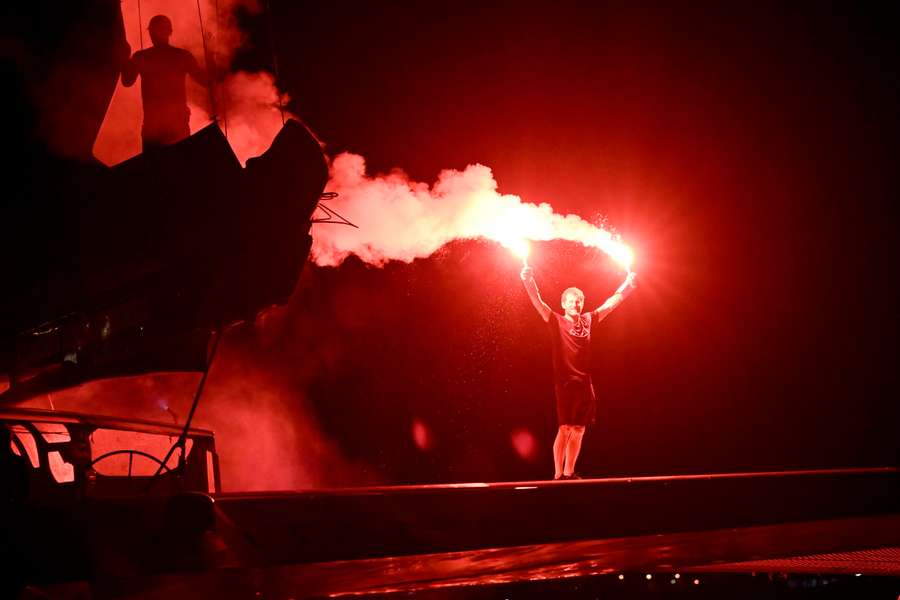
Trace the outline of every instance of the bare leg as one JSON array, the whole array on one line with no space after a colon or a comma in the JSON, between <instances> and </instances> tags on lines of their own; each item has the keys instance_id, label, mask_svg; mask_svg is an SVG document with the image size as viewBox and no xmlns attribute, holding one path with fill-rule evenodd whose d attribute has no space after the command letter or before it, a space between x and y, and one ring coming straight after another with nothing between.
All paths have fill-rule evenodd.
<instances>
[{"instance_id":1,"label":"bare leg","mask_svg":"<svg viewBox=\"0 0 900 600\"><path fill-rule=\"evenodd\" d=\"M553 447L554 461L554 467L555 471L554 475L554 479L559 479L563 473L564 467L564 462L569 434L569 427L562 424L559 428Z\"/></svg>"},{"instance_id":2,"label":"bare leg","mask_svg":"<svg viewBox=\"0 0 900 600\"><path fill-rule=\"evenodd\" d=\"M575 465L580 451L582 440L585 430L585 426L573 426L569 428L571 432L567 438L565 449L565 465L563 474L569 476L573 474L575 470Z\"/></svg>"}]
</instances>

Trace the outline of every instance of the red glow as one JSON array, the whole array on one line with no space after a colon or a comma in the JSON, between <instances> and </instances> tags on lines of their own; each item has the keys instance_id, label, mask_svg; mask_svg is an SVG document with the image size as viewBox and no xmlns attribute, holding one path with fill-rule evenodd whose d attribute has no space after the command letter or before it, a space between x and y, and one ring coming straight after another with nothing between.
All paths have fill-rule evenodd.
<instances>
[{"instance_id":1,"label":"red glow","mask_svg":"<svg viewBox=\"0 0 900 600\"><path fill-rule=\"evenodd\" d=\"M534 460L537 455L537 443L535 438L529 430L522 428L511 431L510 437L512 445L519 457L525 460Z\"/></svg>"},{"instance_id":2,"label":"red glow","mask_svg":"<svg viewBox=\"0 0 900 600\"><path fill-rule=\"evenodd\" d=\"M97 429L91 436L92 456L97 457L111 451L126 449L131 449L143 452L160 458L164 457L172 443L170 436L133 432L125 432L107 429ZM101 475L116 476L124 476L129 474L129 470L132 475L141 476L153 475L159 467L158 463L140 455L130 456L126 454L119 454L103 460L96 463L95 468ZM177 467L180 456L180 449L172 454L167 463L168 468L173 469ZM186 440L186 450L189 455L193 444L192 440Z\"/></svg>"},{"instance_id":3,"label":"red glow","mask_svg":"<svg viewBox=\"0 0 900 600\"><path fill-rule=\"evenodd\" d=\"M429 450L432 446L432 437L426 425L420 419L414 419L412 425L412 435L414 443L420 450L425 451Z\"/></svg>"},{"instance_id":4,"label":"red glow","mask_svg":"<svg viewBox=\"0 0 900 600\"><path fill-rule=\"evenodd\" d=\"M530 245L527 240L518 238L512 238L500 243L509 248L516 256L522 259L524 263L527 263L527 259L530 253Z\"/></svg>"},{"instance_id":5,"label":"red glow","mask_svg":"<svg viewBox=\"0 0 900 600\"><path fill-rule=\"evenodd\" d=\"M59 451L52 451L47 454L48 461L48 465L55 480L60 483L70 482L74 481L74 468L72 464L64 461Z\"/></svg>"},{"instance_id":6,"label":"red glow","mask_svg":"<svg viewBox=\"0 0 900 600\"><path fill-rule=\"evenodd\" d=\"M338 445L322 432L315 417L308 408L302 392L286 388L284 382L269 371L251 366L243 353L225 345L219 352L194 422L194 426L213 430L221 465L223 491L259 491L313 488L336 484L361 485L372 483L373 470L345 459ZM196 386L198 374L162 374L139 377L101 380L55 393L54 402L58 410L84 412L173 423L176 417L181 424L188 411ZM100 470L121 473L128 470L128 456L121 460L113 458L100 464ZM30 434L15 432L35 465L37 458L35 443ZM121 447L116 440L95 435L94 455L102 454L103 447ZM144 472L149 463L135 459L132 470ZM148 447L150 454L160 455L157 446ZM39 406L36 400L29 405Z\"/></svg>"},{"instance_id":7,"label":"red glow","mask_svg":"<svg viewBox=\"0 0 900 600\"><path fill-rule=\"evenodd\" d=\"M24 447L32 466L36 468L39 467L39 457L37 449L37 445L31 433L23 429L23 430L14 432L15 435Z\"/></svg>"}]
</instances>

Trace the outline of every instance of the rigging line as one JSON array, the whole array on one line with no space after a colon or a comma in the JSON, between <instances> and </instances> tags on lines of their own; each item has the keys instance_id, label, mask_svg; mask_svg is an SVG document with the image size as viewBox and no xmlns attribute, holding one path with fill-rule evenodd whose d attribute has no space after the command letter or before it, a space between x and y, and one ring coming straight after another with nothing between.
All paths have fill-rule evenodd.
<instances>
[{"instance_id":1,"label":"rigging line","mask_svg":"<svg viewBox=\"0 0 900 600\"><path fill-rule=\"evenodd\" d=\"M280 80L280 72L275 45L275 43L273 19L270 0L266 0L265 5L267 16L269 35L269 41L275 78L276 93L278 94L278 106L283 126L285 123L285 112L282 100L282 96L277 86Z\"/></svg>"},{"instance_id":2,"label":"rigging line","mask_svg":"<svg viewBox=\"0 0 900 600\"><path fill-rule=\"evenodd\" d=\"M181 452L180 461L183 462L186 458L185 453L186 449L185 444L195 412L198 406L200 398L204 390L206 382L218 349L221 340L224 334L224 328L220 328L215 333L215 340L211 349L207 363L195 393L194 398L183 428L178 438L168 451L157 470L148 483L145 491L149 491L152 486L166 466L175 449L181 447Z\"/></svg>"},{"instance_id":3,"label":"rigging line","mask_svg":"<svg viewBox=\"0 0 900 600\"><path fill-rule=\"evenodd\" d=\"M142 20L141 5L141 0L137 0L138 14L138 21L139 29L140 47L142 51L144 49L143 36Z\"/></svg>"},{"instance_id":4,"label":"rigging line","mask_svg":"<svg viewBox=\"0 0 900 600\"><path fill-rule=\"evenodd\" d=\"M200 4L200 0L196 0L200 28L204 54L204 62L206 70L206 76L207 88L209 96L211 115L214 122L217 121L215 97L213 92L209 57Z\"/></svg>"},{"instance_id":5,"label":"rigging line","mask_svg":"<svg viewBox=\"0 0 900 600\"><path fill-rule=\"evenodd\" d=\"M227 139L228 135L227 106L227 100L225 83L223 75L220 87L222 114L224 133ZM219 0L215 0L216 22L216 44L220 55L222 54L221 41L220 32L221 34L221 13L219 7Z\"/></svg>"}]
</instances>

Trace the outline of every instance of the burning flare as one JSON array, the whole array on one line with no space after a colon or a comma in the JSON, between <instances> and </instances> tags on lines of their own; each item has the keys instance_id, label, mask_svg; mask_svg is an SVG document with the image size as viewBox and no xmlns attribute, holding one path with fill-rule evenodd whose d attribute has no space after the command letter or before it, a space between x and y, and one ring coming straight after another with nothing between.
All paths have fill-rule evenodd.
<instances>
[{"instance_id":1,"label":"burning flare","mask_svg":"<svg viewBox=\"0 0 900 600\"><path fill-rule=\"evenodd\" d=\"M470 165L461 171L442 170L433 186L413 181L401 171L374 177L367 176L363 156L343 152L333 160L328 190L339 193L328 205L360 225L360 229L340 227L319 227L315 233L311 256L318 266L337 266L352 253L367 263L380 266L391 260L410 261L428 256L452 240L482 238L498 242L526 261L529 251L529 241L569 240L602 250L627 271L631 270L634 254L616 235L571 214L565 216L555 213L549 203L531 204L514 195L500 194L490 169L482 165Z\"/></svg>"},{"instance_id":2,"label":"burning flare","mask_svg":"<svg viewBox=\"0 0 900 600\"><path fill-rule=\"evenodd\" d=\"M523 264L527 266L527 259L530 253L530 245L528 241L520 238L514 238L509 240L499 242L503 245L508 248L517 256L522 259Z\"/></svg>"}]
</instances>

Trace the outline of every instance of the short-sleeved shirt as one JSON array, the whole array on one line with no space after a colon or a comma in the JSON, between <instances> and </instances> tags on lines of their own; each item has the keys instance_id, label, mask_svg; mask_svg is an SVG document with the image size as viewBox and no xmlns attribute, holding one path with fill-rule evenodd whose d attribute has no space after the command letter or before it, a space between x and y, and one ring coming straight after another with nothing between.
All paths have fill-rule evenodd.
<instances>
[{"instance_id":1,"label":"short-sleeved shirt","mask_svg":"<svg viewBox=\"0 0 900 600\"><path fill-rule=\"evenodd\" d=\"M594 319L593 312L582 313L574 323L564 316L552 311L548 324L550 330L554 370L554 380L557 387L563 386L567 383L574 381L586 383L591 383L590 368L590 348L591 330Z\"/></svg>"},{"instance_id":2,"label":"short-sleeved shirt","mask_svg":"<svg viewBox=\"0 0 900 600\"><path fill-rule=\"evenodd\" d=\"M552 313L548 323L552 343L557 417L560 425L588 426L594 422L596 413L596 398L590 374L590 348L591 328L595 320L593 313L582 313L575 322L570 321L560 314Z\"/></svg>"}]
</instances>

